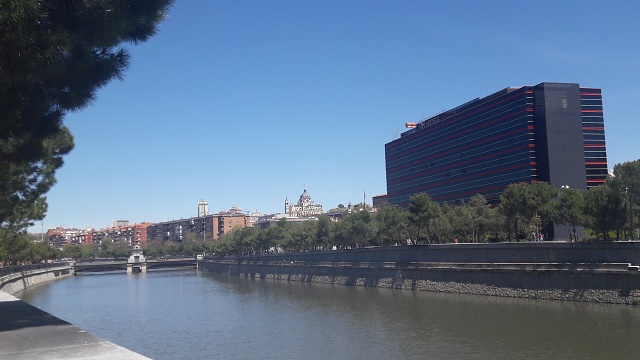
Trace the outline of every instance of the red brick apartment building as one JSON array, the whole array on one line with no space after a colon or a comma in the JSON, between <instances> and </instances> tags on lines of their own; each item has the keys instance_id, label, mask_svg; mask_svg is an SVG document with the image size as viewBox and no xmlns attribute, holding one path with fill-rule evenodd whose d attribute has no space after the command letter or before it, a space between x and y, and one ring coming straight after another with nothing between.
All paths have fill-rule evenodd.
<instances>
[{"instance_id":1,"label":"red brick apartment building","mask_svg":"<svg viewBox=\"0 0 640 360\"><path fill-rule=\"evenodd\" d=\"M180 242L188 234L194 234L196 238L207 239L217 239L221 236L230 232L234 229L251 226L250 220L250 216L241 212L235 207L226 212L190 218L157 223L150 225L147 230L147 239L151 241L155 240L166 241L170 240Z\"/></svg>"},{"instance_id":2,"label":"red brick apartment building","mask_svg":"<svg viewBox=\"0 0 640 360\"><path fill-rule=\"evenodd\" d=\"M154 223L146 222L142 223L105 228L99 230L89 229L84 230L59 227L47 230L47 236L50 246L58 248L68 244L91 244L93 243L100 244L103 239L108 238L115 242L125 241L130 247L138 243L142 244L146 243L148 239L147 235L148 229Z\"/></svg>"}]
</instances>

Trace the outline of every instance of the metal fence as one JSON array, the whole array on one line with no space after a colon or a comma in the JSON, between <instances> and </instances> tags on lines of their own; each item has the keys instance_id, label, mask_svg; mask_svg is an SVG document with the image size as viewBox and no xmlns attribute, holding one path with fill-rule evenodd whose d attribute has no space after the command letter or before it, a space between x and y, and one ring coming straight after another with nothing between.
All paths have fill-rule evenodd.
<instances>
[{"instance_id":1,"label":"metal fence","mask_svg":"<svg viewBox=\"0 0 640 360\"><path fill-rule=\"evenodd\" d=\"M55 263L43 263L27 265L12 266L0 267L0 278L9 275L16 273L41 269L47 269L63 267L69 266L69 264L65 262L59 262Z\"/></svg>"},{"instance_id":2,"label":"metal fence","mask_svg":"<svg viewBox=\"0 0 640 360\"><path fill-rule=\"evenodd\" d=\"M582 243L554 242L535 242L484 244L438 244L430 245L375 247L328 251L315 251L299 253L286 253L264 254L245 256L223 257L226 259L269 262L274 261L346 262L354 263L361 262L441 262L464 263L590 263L629 263L635 265L640 265L640 241L627 241L625 242L604 242Z\"/></svg>"}]
</instances>

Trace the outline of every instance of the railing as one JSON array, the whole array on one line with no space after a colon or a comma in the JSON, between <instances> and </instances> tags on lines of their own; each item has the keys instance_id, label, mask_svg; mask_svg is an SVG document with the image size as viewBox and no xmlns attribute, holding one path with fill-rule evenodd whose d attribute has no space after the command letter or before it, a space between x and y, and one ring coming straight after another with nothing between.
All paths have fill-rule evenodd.
<instances>
[{"instance_id":1,"label":"railing","mask_svg":"<svg viewBox=\"0 0 640 360\"><path fill-rule=\"evenodd\" d=\"M26 271L29 271L41 269L48 269L67 266L71 265L67 262L56 262L52 263L44 263L25 265L12 266L0 267L0 278L9 275Z\"/></svg>"},{"instance_id":2,"label":"railing","mask_svg":"<svg viewBox=\"0 0 640 360\"><path fill-rule=\"evenodd\" d=\"M636 241L618 242L571 243L561 242L536 242L485 244L446 244L411 246L397 246L362 248L346 250L324 251L317 251L293 253L262 254L247 256L206 257L204 258L235 262L239 261L268 262L287 262L311 261L315 263L327 262L370 263L400 262L405 263L417 262L424 263L558 263L572 264L627 263L636 266L640 265L640 242Z\"/></svg>"},{"instance_id":3,"label":"railing","mask_svg":"<svg viewBox=\"0 0 640 360\"><path fill-rule=\"evenodd\" d=\"M636 272L640 271L640 267L627 263L465 263L443 262L364 262L293 261L287 260L275 261L227 260L211 259L207 261L217 264L232 265L265 266L288 267L325 267L340 268L363 269L398 269L453 270L505 270L509 271L514 270L523 271L574 271L597 272Z\"/></svg>"}]
</instances>

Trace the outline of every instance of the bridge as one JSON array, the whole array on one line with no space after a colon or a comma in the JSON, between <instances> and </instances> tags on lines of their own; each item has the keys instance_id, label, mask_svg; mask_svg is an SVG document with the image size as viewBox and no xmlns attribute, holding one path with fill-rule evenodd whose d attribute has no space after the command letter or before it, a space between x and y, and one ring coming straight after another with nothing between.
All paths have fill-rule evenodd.
<instances>
[{"instance_id":1,"label":"bridge","mask_svg":"<svg viewBox=\"0 0 640 360\"><path fill-rule=\"evenodd\" d=\"M117 259L111 260L103 259L101 260L96 260L78 261L73 265L74 273L93 272L101 272L127 270L127 259ZM197 261L193 258L174 258L176 259L158 260L147 260L147 269L178 268L196 268Z\"/></svg>"}]
</instances>

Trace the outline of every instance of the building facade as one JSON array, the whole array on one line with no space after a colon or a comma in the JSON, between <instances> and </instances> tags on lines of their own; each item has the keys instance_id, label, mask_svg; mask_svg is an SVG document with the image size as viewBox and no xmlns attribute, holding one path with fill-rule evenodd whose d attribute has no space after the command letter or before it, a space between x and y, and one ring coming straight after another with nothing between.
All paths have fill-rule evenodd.
<instances>
[{"instance_id":1,"label":"building facade","mask_svg":"<svg viewBox=\"0 0 640 360\"><path fill-rule=\"evenodd\" d=\"M149 241L170 241L181 242L189 234L198 239L213 238L214 234L213 215L206 215L197 217L156 223L149 227L148 232L148 237Z\"/></svg>"},{"instance_id":2,"label":"building facade","mask_svg":"<svg viewBox=\"0 0 640 360\"><path fill-rule=\"evenodd\" d=\"M318 204L315 204L311 197L305 188L303 192L300 196L297 204L289 204L288 200L289 199L285 198L285 214L291 217L297 218L298 217L306 217L320 215L324 213L322 205Z\"/></svg>"},{"instance_id":3,"label":"building facade","mask_svg":"<svg viewBox=\"0 0 640 360\"><path fill-rule=\"evenodd\" d=\"M76 245L81 244L92 244L101 245L103 240L107 240L110 242L126 242L128 246L132 246L136 244L143 244L147 242L148 238L148 229L153 223L146 222L134 224L128 224L128 220L125 225L114 226L97 230L90 228L82 230L78 229L70 229L58 227L53 229L48 229L47 236L51 247L59 248L65 245L72 244Z\"/></svg>"},{"instance_id":4,"label":"building facade","mask_svg":"<svg viewBox=\"0 0 640 360\"><path fill-rule=\"evenodd\" d=\"M99 230L94 230L86 234L90 238L92 243L101 244L105 240L109 242L118 243L124 242L129 246L135 245L136 243L143 244L148 241L148 228L154 224L146 221L141 223L130 224L101 229ZM85 240L84 243L88 243Z\"/></svg>"},{"instance_id":5,"label":"building facade","mask_svg":"<svg viewBox=\"0 0 640 360\"><path fill-rule=\"evenodd\" d=\"M542 181L549 182L559 188L563 186L584 189L603 184L607 176L607 161L601 90L568 83L542 83L538 85L504 89L486 97L476 99L417 123L414 128L403 133L401 137L385 145L387 196L388 203L407 207L410 195L426 191L438 203L463 203L476 194L482 194L495 203L504 189L512 183Z\"/></svg>"},{"instance_id":6,"label":"building facade","mask_svg":"<svg viewBox=\"0 0 640 360\"><path fill-rule=\"evenodd\" d=\"M172 241L180 242L187 236L192 236L197 239L218 239L221 235L229 233L234 229L250 226L250 216L241 212L241 209L234 206L227 212L190 218L157 223L150 226L147 232L149 240Z\"/></svg>"},{"instance_id":7,"label":"building facade","mask_svg":"<svg viewBox=\"0 0 640 360\"><path fill-rule=\"evenodd\" d=\"M198 203L198 217L203 217L207 215L208 215L209 211L208 206L208 202L204 200L199 200Z\"/></svg>"},{"instance_id":8,"label":"building facade","mask_svg":"<svg viewBox=\"0 0 640 360\"><path fill-rule=\"evenodd\" d=\"M88 233L88 231L72 228L57 227L55 228L47 230L47 237L50 247L56 248L60 248L66 245L73 244L84 243L80 240L83 239L83 234ZM89 239L89 244L91 241Z\"/></svg>"},{"instance_id":9,"label":"building facade","mask_svg":"<svg viewBox=\"0 0 640 360\"><path fill-rule=\"evenodd\" d=\"M383 204L387 204L388 202L387 198L387 194L381 194L372 197L372 206L375 208L380 208Z\"/></svg>"}]
</instances>

